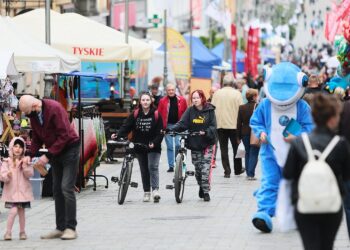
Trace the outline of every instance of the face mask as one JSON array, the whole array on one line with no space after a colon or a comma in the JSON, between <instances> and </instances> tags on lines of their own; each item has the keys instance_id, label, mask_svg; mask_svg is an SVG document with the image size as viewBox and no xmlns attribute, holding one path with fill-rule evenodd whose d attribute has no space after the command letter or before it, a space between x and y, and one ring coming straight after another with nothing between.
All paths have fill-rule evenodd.
<instances>
[{"instance_id":1,"label":"face mask","mask_svg":"<svg viewBox=\"0 0 350 250\"><path fill-rule=\"evenodd\" d=\"M35 111L31 111L31 113L30 114L26 114L26 115L28 118L32 118L38 116L38 113Z\"/></svg>"}]
</instances>

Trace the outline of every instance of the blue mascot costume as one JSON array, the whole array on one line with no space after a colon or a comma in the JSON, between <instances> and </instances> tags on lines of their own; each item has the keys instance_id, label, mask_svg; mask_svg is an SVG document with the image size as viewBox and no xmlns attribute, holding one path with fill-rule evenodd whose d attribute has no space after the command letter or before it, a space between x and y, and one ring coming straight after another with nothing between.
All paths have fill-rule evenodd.
<instances>
[{"instance_id":1,"label":"blue mascot costume","mask_svg":"<svg viewBox=\"0 0 350 250\"><path fill-rule=\"evenodd\" d=\"M250 125L255 135L260 139L263 132L266 137L266 143L261 144L260 155L260 159L262 171L261 186L255 193L258 210L254 216L252 221L254 226L261 231L267 233L272 231L272 222L271 217L275 216L275 211L278 189L282 173L281 168L284 166L290 145L287 141L303 132L311 132L313 125L310 106L304 100L300 99L304 92L308 79L306 75L294 64L287 62L283 62L265 70L265 81L264 88L267 98L263 99L257 107L250 121ZM283 135L284 129L293 117L301 126L301 131L293 135L289 134L286 139Z\"/></svg>"}]
</instances>

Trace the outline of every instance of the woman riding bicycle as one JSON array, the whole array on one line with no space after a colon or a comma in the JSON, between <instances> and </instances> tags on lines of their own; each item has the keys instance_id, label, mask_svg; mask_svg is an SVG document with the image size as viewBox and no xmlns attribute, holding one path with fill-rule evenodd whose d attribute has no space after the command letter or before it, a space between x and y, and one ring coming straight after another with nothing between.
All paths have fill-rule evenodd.
<instances>
[{"instance_id":1,"label":"woman riding bicycle","mask_svg":"<svg viewBox=\"0 0 350 250\"><path fill-rule=\"evenodd\" d=\"M153 106L151 94L145 92L140 95L138 108L131 113L120 129L117 136L112 135L112 138L126 138L131 131L132 133L132 141L136 143L141 143L146 145L146 148L138 147L135 148L137 158L139 162L144 193L143 201L148 203L151 199L151 187L152 189L154 202L159 202L160 198L159 191L159 163L161 152L161 144L163 137L161 130L163 126L161 117Z\"/></svg>"},{"instance_id":2,"label":"woman riding bicycle","mask_svg":"<svg viewBox=\"0 0 350 250\"><path fill-rule=\"evenodd\" d=\"M206 98L202 90L194 90L191 95L191 99L193 106L187 108L180 121L176 123L170 131L180 132L187 130L191 132L200 132L200 135L196 136L190 136L187 141L187 148L191 149L192 162L195 167L195 177L200 188L199 191L199 197L204 199L204 201L210 201L209 193L210 189L211 163L213 148L217 140L216 126L215 107L206 101Z\"/></svg>"}]
</instances>

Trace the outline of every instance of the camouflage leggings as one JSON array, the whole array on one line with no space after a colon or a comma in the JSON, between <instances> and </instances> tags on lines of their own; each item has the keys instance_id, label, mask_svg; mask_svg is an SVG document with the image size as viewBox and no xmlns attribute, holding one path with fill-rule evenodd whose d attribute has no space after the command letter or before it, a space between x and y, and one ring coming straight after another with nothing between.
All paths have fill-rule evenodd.
<instances>
[{"instance_id":1,"label":"camouflage leggings","mask_svg":"<svg viewBox=\"0 0 350 250\"><path fill-rule=\"evenodd\" d=\"M213 145L209 146L204 150L202 151L196 151L192 150L191 152L192 162L195 167L195 175L197 182L200 187L202 187L204 193L208 193L210 190L211 168L211 162L213 150Z\"/></svg>"}]
</instances>

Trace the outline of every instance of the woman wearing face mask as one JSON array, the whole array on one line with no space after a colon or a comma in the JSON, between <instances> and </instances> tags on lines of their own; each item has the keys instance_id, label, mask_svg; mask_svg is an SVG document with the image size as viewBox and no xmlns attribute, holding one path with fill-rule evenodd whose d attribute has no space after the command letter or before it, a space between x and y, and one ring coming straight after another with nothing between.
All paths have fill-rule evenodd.
<instances>
[{"instance_id":1,"label":"woman wearing face mask","mask_svg":"<svg viewBox=\"0 0 350 250\"><path fill-rule=\"evenodd\" d=\"M187 109L183 115L180 121L175 124L171 131L177 131L177 132L189 130L191 132L200 132L201 135L188 137L187 146L191 150L192 162L195 167L195 176L199 187L199 197L204 199L204 201L210 201L209 193L210 189L211 161L213 151L213 147L216 143L217 139L216 128L215 107L206 101L206 98L202 90L195 90L191 95L192 106Z\"/></svg>"},{"instance_id":2,"label":"woman wearing face mask","mask_svg":"<svg viewBox=\"0 0 350 250\"><path fill-rule=\"evenodd\" d=\"M303 243L305 249L322 249L329 250L333 249L333 244L341 222L343 212L342 206L337 213L300 213L296 205L295 218ZM334 136L338 126L342 109L342 105L335 95L327 95L318 93L313 96L311 103L312 114L316 127L312 133L308 136L313 150L317 150L323 152ZM287 160L283 170L283 174L284 178L292 181L292 194L291 198L293 204L297 204L298 200L298 183L303 168L308 160L307 150L304 145L302 138L298 137L296 140L292 141ZM342 195L349 195L344 193L343 182L350 179L350 148L345 138L341 137L339 141L325 160L333 171L338 183L339 189Z\"/></svg>"},{"instance_id":3,"label":"woman wearing face mask","mask_svg":"<svg viewBox=\"0 0 350 250\"><path fill-rule=\"evenodd\" d=\"M132 138L132 142L141 143L147 145L147 148L135 148L136 152L136 156L139 162L144 192L144 202L149 202L151 199L151 190L152 188L154 202L159 202L160 198L159 189L159 163L161 152L161 144L163 137L161 131L163 127L161 116L158 113L153 105L151 95L145 92L140 95L138 108L131 113L120 129L117 136L112 135L112 138L126 138L131 131L133 135Z\"/></svg>"}]
</instances>

